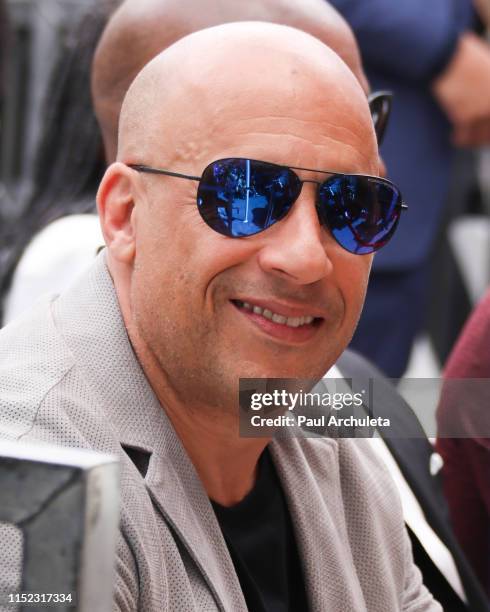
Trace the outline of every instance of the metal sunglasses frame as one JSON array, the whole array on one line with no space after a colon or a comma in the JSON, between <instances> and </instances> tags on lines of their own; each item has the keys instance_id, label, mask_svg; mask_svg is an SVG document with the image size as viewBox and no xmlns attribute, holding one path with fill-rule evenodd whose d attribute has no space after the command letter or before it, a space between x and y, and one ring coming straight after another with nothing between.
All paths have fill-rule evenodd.
<instances>
[{"instance_id":1,"label":"metal sunglasses frame","mask_svg":"<svg viewBox=\"0 0 490 612\"><path fill-rule=\"evenodd\" d=\"M324 174L332 177L336 176L353 177L372 179L393 187L396 191L400 192L397 186L387 179L381 177L369 175L352 173L344 173L326 170L321 170L302 167L289 166L261 160L257 160L249 158L232 157L215 160L209 163L206 167L203 172L210 166L216 163L232 160L254 162L268 165L283 169L292 170L297 170ZM199 182L202 180L202 176L189 175L163 169L157 168L143 164L127 164L128 167L138 172L176 177ZM308 183L312 183L320 186L324 182L310 179L302 179L298 177L301 184ZM408 206L402 200L399 206L402 210L407 210Z\"/></svg>"},{"instance_id":2,"label":"metal sunglasses frame","mask_svg":"<svg viewBox=\"0 0 490 612\"><path fill-rule=\"evenodd\" d=\"M371 93L368 97L368 102L378 142L378 146L382 145L391 113L393 100L393 93L386 90L384 91L378 91Z\"/></svg>"},{"instance_id":3,"label":"metal sunglasses frame","mask_svg":"<svg viewBox=\"0 0 490 612\"><path fill-rule=\"evenodd\" d=\"M400 190L390 181L381 177L361 174L343 173L325 170L320 170L302 167L288 166L254 159L235 157L237 158L227 158L215 160L207 165L203 172L213 164L231 160L254 162L292 171L297 170L324 174L330 177L339 176L356 177L370 179L389 185L401 195ZM153 167L142 164L127 164L128 167L138 172L161 175L185 179L200 182L203 175L200 176L190 175ZM312 183L321 186L324 182L310 179L302 179L298 177L301 184L308 183ZM402 199L400 203L397 207L401 210L405 210L409 209Z\"/></svg>"}]
</instances>

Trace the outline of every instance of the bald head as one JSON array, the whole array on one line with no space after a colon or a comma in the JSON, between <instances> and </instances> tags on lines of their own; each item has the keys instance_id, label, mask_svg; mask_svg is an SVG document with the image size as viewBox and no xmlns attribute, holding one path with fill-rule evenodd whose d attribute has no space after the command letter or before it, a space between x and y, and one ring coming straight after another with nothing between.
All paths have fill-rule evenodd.
<instances>
[{"instance_id":1,"label":"bald head","mask_svg":"<svg viewBox=\"0 0 490 612\"><path fill-rule=\"evenodd\" d=\"M308 32L328 45L343 59L363 85L367 87L356 42L348 25L338 13L324 0L307 0L294 4L287 0L250 0L246 2L235 0L189 0L185 3L180 0L126 0L110 21L101 39L94 59L92 84L95 108L104 139L108 161L114 161L117 144L117 125L122 102L131 82L145 64L176 41L190 33L212 26L237 21L260 21L288 25Z\"/></svg>"},{"instance_id":2,"label":"bald head","mask_svg":"<svg viewBox=\"0 0 490 612\"><path fill-rule=\"evenodd\" d=\"M312 125L312 148L318 147L319 155L316 167L324 167L320 152L327 139L334 139L376 158L372 124L366 97L361 85L347 66L329 47L310 35L290 27L264 23L244 22L229 24L203 30L183 38L152 60L138 75L129 90L121 110L119 136L118 159L126 163L145 163L197 172L212 159L215 151L223 158L228 151L233 156L237 146L241 146L243 154L250 145L250 157L256 156L254 147L270 140L274 149L281 149L281 139L287 135L298 138L304 124ZM267 159L290 165L302 165L301 153L296 154L294 141L285 159ZM303 150L303 143L299 142L298 152Z\"/></svg>"}]
</instances>

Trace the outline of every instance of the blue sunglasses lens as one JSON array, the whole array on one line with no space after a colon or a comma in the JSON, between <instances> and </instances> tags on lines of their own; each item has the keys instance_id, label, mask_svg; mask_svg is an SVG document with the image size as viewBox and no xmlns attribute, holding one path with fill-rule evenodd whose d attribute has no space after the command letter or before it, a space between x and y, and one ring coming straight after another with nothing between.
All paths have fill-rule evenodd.
<instances>
[{"instance_id":1,"label":"blue sunglasses lens","mask_svg":"<svg viewBox=\"0 0 490 612\"><path fill-rule=\"evenodd\" d=\"M336 175L322 184L319 189L317 206L320 219L329 229L335 240L344 248L352 253L361 255L371 253L383 247L391 238L396 228L399 219L402 201L400 193L396 187L390 183L378 178L359 176Z\"/></svg>"},{"instance_id":2,"label":"blue sunglasses lens","mask_svg":"<svg viewBox=\"0 0 490 612\"><path fill-rule=\"evenodd\" d=\"M198 209L204 221L215 231L229 237L246 237L262 232L287 215L302 190L302 182L292 169L270 163L238 158L215 161L205 168L199 183L197 195ZM374 177L350 175L335 175L319 185L317 207L321 223L328 228L336 241L349 252L362 255L374 252L386 244L392 236L398 223L402 200L399 190L388 181Z\"/></svg>"},{"instance_id":3,"label":"blue sunglasses lens","mask_svg":"<svg viewBox=\"0 0 490 612\"><path fill-rule=\"evenodd\" d=\"M198 187L197 200L199 211L203 219L213 230L230 237L242 237L254 235L268 228L287 214L301 191L301 182L295 173L287 168L268 163L245 159L224 159L211 164L204 170Z\"/></svg>"}]
</instances>

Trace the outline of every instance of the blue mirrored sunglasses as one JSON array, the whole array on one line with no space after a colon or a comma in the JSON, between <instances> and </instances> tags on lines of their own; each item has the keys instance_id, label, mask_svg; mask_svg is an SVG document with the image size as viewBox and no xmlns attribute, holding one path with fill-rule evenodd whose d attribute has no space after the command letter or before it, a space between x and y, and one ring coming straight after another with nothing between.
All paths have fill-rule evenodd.
<instances>
[{"instance_id":1,"label":"blue mirrored sunglasses","mask_svg":"<svg viewBox=\"0 0 490 612\"><path fill-rule=\"evenodd\" d=\"M327 227L338 244L351 253L363 255L376 251L387 243L395 231L401 210L405 208L400 192L390 181L378 177L339 173L278 165L273 163L243 158L228 158L212 162L204 170L201 177L188 175L137 164L128 165L137 171L198 181L197 202L199 213L208 226L217 232L228 237L237 238L252 236L267 229L286 216L301 193L302 185L307 182L317 184L316 206L320 222ZM328 175L325 181L301 180L294 170L301 170Z\"/></svg>"}]
</instances>

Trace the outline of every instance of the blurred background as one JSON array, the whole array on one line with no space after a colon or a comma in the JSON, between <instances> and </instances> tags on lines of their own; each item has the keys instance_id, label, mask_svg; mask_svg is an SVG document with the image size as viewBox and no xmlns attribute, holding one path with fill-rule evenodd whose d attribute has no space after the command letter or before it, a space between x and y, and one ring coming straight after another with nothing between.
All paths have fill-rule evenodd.
<instances>
[{"instance_id":1,"label":"blurred background","mask_svg":"<svg viewBox=\"0 0 490 612\"><path fill-rule=\"evenodd\" d=\"M32 191L40 186L35 184L35 168L36 156L52 108L56 99L66 87L65 79L70 68L65 61L65 70L59 70L61 61L69 50L79 43L76 39L84 37L84 28L91 28L87 20L100 3L89 0L0 0L1 56L2 83L1 94L1 159L0 164L2 229L6 229L5 225L19 217ZM76 94L81 95L88 82L79 81L83 67L77 75L72 75L73 93L71 100L65 98L65 104L76 103ZM83 131L82 117L73 116L77 130ZM76 63L83 61L81 54L75 59ZM66 148L72 143L65 142Z\"/></svg>"}]
</instances>

